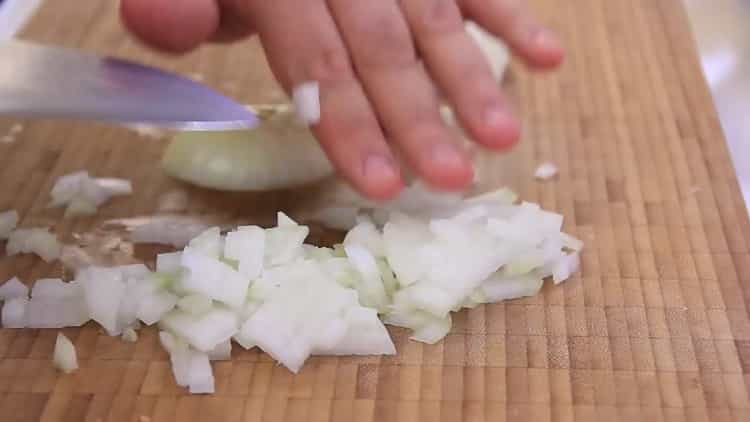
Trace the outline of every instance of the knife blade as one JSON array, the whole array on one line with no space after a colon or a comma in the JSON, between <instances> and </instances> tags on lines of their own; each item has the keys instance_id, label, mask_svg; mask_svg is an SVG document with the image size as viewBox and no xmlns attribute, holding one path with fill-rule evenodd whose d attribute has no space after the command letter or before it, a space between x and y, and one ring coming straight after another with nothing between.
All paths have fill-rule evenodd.
<instances>
[{"instance_id":1,"label":"knife blade","mask_svg":"<svg viewBox=\"0 0 750 422\"><path fill-rule=\"evenodd\" d=\"M258 122L257 116L242 105L202 84L185 77L134 62L112 57L101 57L74 49L46 46L24 41L11 40L0 42L0 115L39 118L83 119L125 124L144 124L167 129L186 130L230 130L254 127Z\"/></svg>"}]
</instances>

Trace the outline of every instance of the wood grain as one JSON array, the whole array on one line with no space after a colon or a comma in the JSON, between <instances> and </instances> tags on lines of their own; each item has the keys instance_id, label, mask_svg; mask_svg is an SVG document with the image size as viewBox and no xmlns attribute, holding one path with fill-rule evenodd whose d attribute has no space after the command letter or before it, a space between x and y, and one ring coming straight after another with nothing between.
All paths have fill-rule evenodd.
<instances>
[{"instance_id":1,"label":"wood grain","mask_svg":"<svg viewBox=\"0 0 750 422\"><path fill-rule=\"evenodd\" d=\"M570 52L562 70L551 74L532 74L515 62L506 85L520 110L525 130L523 144L506 157L482 156L483 189L509 184L526 199L566 214L566 229L586 241L582 272L564 286L546 287L538 297L481 307L456 315L453 333L436 346L410 342L405 331L392 330L399 354L381 358L312 358L296 377L257 351L234 350L232 361L215 364L217 395L192 397L176 386L153 330L145 330L136 345L103 336L95 326L64 330L77 345L82 369L71 375L59 375L50 365L55 332L40 330L0 330L0 418L3 422L192 421L589 421L750 421L750 225L709 91L706 87L680 0L534 0L529 2L544 20L563 35ZM109 219L154 214L162 194L176 189L188 192L190 214L268 222L276 210L296 206L300 193L228 194L187 187L165 177L158 165L165 141L143 139L123 129L88 124L30 121L14 143L0 145L0 209L17 208L25 226L51 224L63 240ZM145 50L126 35L117 20L115 1L79 0L72 2L48 1L25 30L24 38L133 58L187 74L198 73L210 84L246 103L277 101L284 98L269 73L258 45L252 41L231 46L209 46L182 58L168 58ZM57 176L83 168L97 175L133 178L137 194L113 201L92 219L61 219L61 211L46 209L50 187ZM60 267L26 256L0 259L0 280L18 274L25 280L59 274ZM530 176L541 160L554 160L562 170L558 179L542 184ZM15 122L0 120L0 137Z\"/></svg>"}]
</instances>

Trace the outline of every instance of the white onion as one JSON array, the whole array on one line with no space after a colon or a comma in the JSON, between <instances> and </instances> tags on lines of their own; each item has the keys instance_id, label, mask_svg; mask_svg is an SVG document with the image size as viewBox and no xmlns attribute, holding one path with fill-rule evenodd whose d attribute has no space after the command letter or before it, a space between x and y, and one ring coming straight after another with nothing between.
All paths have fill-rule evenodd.
<instances>
[{"instance_id":1,"label":"white onion","mask_svg":"<svg viewBox=\"0 0 750 422\"><path fill-rule=\"evenodd\" d=\"M130 235L130 239L135 243L141 243L160 244L183 248L193 239L208 229L208 225L200 223L187 223L183 221L179 221L159 220L134 227Z\"/></svg>"},{"instance_id":2,"label":"white onion","mask_svg":"<svg viewBox=\"0 0 750 422\"><path fill-rule=\"evenodd\" d=\"M29 288L16 277L14 277L4 283L0 287L0 301L6 301L11 299L20 298L28 298L29 294Z\"/></svg>"},{"instance_id":3,"label":"white onion","mask_svg":"<svg viewBox=\"0 0 750 422\"><path fill-rule=\"evenodd\" d=\"M18 213L14 210L11 210L0 213L0 240L4 240L8 238L11 233L16 227L18 223L19 219Z\"/></svg>"},{"instance_id":4,"label":"white onion","mask_svg":"<svg viewBox=\"0 0 750 422\"><path fill-rule=\"evenodd\" d=\"M213 303L211 299L206 296L199 294L190 294L192 295L185 296L178 300L177 304L177 308L184 312L197 316L203 315L207 313L212 309Z\"/></svg>"},{"instance_id":5,"label":"white onion","mask_svg":"<svg viewBox=\"0 0 750 422\"><path fill-rule=\"evenodd\" d=\"M548 180L554 178L558 174L558 170L557 166L553 163L549 162L546 162L538 166L535 171L534 175L537 179L544 180Z\"/></svg>"},{"instance_id":6,"label":"white onion","mask_svg":"<svg viewBox=\"0 0 750 422\"><path fill-rule=\"evenodd\" d=\"M91 177L87 171L78 171L58 178L51 191L51 207L67 206L66 215L90 215L95 213L97 208L113 197L132 194L133 189L131 182L123 179L107 178L96 179Z\"/></svg>"},{"instance_id":7,"label":"white onion","mask_svg":"<svg viewBox=\"0 0 750 422\"><path fill-rule=\"evenodd\" d=\"M210 298L234 307L241 306L247 294L250 280L220 260L213 258L191 248L187 246L182 254L181 264L186 270L181 280L181 287L189 292L202 294Z\"/></svg>"},{"instance_id":8,"label":"white onion","mask_svg":"<svg viewBox=\"0 0 750 422\"><path fill-rule=\"evenodd\" d=\"M28 326L28 310L29 300L25 297L17 297L5 301L2 310L2 326L5 328L24 328Z\"/></svg>"},{"instance_id":9,"label":"white onion","mask_svg":"<svg viewBox=\"0 0 750 422\"><path fill-rule=\"evenodd\" d=\"M200 351L207 352L213 349L219 344L231 338L238 330L238 323L236 315L229 311L215 307L212 311L200 316L196 316L183 312L175 310L166 315L160 322L162 327L186 340L191 346Z\"/></svg>"},{"instance_id":10,"label":"white onion","mask_svg":"<svg viewBox=\"0 0 750 422\"><path fill-rule=\"evenodd\" d=\"M244 226L227 234L225 244L224 257L238 262L238 270L241 274L249 279L254 279L260 276L263 269L263 265L265 253L265 242L266 238L265 231L261 228L257 226Z\"/></svg>"},{"instance_id":11,"label":"white onion","mask_svg":"<svg viewBox=\"0 0 750 422\"><path fill-rule=\"evenodd\" d=\"M300 120L306 125L314 125L320 122L321 112L319 86L318 82L311 81L298 84L293 90L293 100L295 105L295 109Z\"/></svg>"},{"instance_id":12,"label":"white onion","mask_svg":"<svg viewBox=\"0 0 750 422\"><path fill-rule=\"evenodd\" d=\"M83 287L85 300L89 310L91 318L98 323L112 336L121 334L123 328L118 323L118 314L121 301L124 296L126 285L124 281L122 272L115 268L109 268L91 267L82 271L77 275L77 279Z\"/></svg>"},{"instance_id":13,"label":"white onion","mask_svg":"<svg viewBox=\"0 0 750 422\"><path fill-rule=\"evenodd\" d=\"M62 246L57 240L54 234L49 233L48 229L38 228L30 228L26 229L16 229L10 233L6 247L6 252L9 257L20 253L33 253L39 256L46 262L52 262L56 260L60 257L62 250Z\"/></svg>"},{"instance_id":14,"label":"white onion","mask_svg":"<svg viewBox=\"0 0 750 422\"><path fill-rule=\"evenodd\" d=\"M265 120L257 127L251 130L212 132L184 132L176 135L164 153L163 168L170 176L204 187L232 191L263 191L292 188L319 181L333 174L333 169L326 155L307 126L297 124L292 111L282 111Z\"/></svg>"},{"instance_id":15,"label":"white onion","mask_svg":"<svg viewBox=\"0 0 750 422\"><path fill-rule=\"evenodd\" d=\"M231 344L231 340L227 340L221 343L220 343L210 351L209 350L208 355L209 359L213 361L218 360L231 360L231 351L232 347Z\"/></svg>"},{"instance_id":16,"label":"white onion","mask_svg":"<svg viewBox=\"0 0 750 422\"><path fill-rule=\"evenodd\" d=\"M138 335L134 328L130 327L129 327L124 330L123 329L122 337L123 341L132 343L137 342L138 338Z\"/></svg>"},{"instance_id":17,"label":"white onion","mask_svg":"<svg viewBox=\"0 0 750 422\"><path fill-rule=\"evenodd\" d=\"M187 374L187 381L190 394L212 394L215 392L214 379L208 355L205 353L190 350Z\"/></svg>"},{"instance_id":18,"label":"white onion","mask_svg":"<svg viewBox=\"0 0 750 422\"><path fill-rule=\"evenodd\" d=\"M78 369L77 355L73 343L65 336L61 333L58 333L53 354L53 361L56 368L67 374L71 373Z\"/></svg>"}]
</instances>

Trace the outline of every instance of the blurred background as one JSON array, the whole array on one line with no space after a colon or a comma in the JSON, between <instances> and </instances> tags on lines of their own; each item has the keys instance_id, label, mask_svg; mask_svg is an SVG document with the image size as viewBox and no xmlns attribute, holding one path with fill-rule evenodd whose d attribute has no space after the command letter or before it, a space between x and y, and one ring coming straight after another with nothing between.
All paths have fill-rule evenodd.
<instances>
[{"instance_id":1,"label":"blurred background","mask_svg":"<svg viewBox=\"0 0 750 422\"><path fill-rule=\"evenodd\" d=\"M744 116L750 108L750 0L684 0L698 47L705 76L711 90L729 146L746 203L750 203L750 143L746 140L750 135L750 119ZM0 0L0 40L12 37L31 15L43 0Z\"/></svg>"}]
</instances>

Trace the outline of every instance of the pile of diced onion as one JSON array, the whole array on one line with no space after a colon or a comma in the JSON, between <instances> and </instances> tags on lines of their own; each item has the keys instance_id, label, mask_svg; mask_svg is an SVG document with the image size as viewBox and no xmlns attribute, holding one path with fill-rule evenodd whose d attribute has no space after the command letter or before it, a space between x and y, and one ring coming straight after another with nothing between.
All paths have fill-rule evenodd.
<instances>
[{"instance_id":1,"label":"pile of diced onion","mask_svg":"<svg viewBox=\"0 0 750 422\"><path fill-rule=\"evenodd\" d=\"M563 217L528 203L517 203L513 194L504 190L472 198L448 201L427 210L410 212L383 208L374 219L364 211L341 244L329 249L304 243L310 230L279 212L277 227L242 226L223 235L217 227L208 229L196 237L181 251L157 255L155 272L140 264L113 268L89 267L78 271L74 280L39 279L30 290L16 278L0 286L3 327L57 328L80 326L94 319L111 336L122 336L124 341L137 341L137 331L144 325L159 327L162 346L169 352L175 381L193 393L210 393L215 390L210 360L229 359L233 344L247 349L258 347L296 374L311 355L385 355L397 353L384 323L410 329L414 340L434 344L447 335L451 327L451 313L483 304L538 294L546 277L559 284L577 270L582 243L562 232ZM62 339L54 360L65 368L75 368L75 352Z\"/></svg>"}]
</instances>

